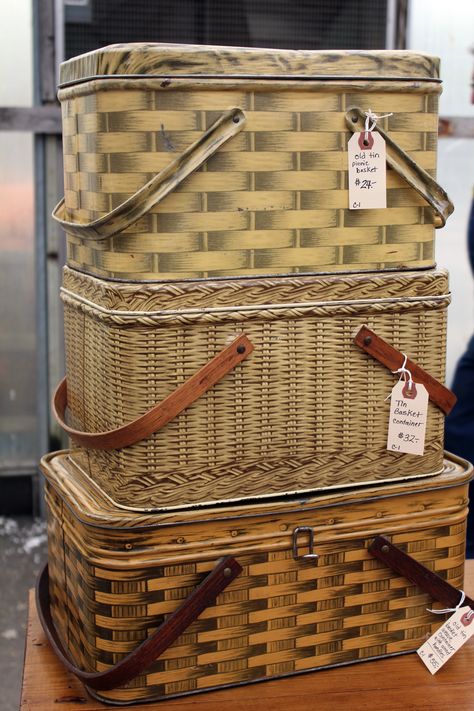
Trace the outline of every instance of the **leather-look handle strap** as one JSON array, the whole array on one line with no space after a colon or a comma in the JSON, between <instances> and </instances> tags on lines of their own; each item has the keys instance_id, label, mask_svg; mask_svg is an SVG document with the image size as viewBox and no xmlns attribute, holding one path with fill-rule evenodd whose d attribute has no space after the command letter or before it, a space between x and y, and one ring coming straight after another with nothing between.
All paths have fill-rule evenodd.
<instances>
[{"instance_id":1,"label":"leather-look handle strap","mask_svg":"<svg viewBox=\"0 0 474 711\"><path fill-rule=\"evenodd\" d=\"M445 607L454 608L459 604L461 596L460 591L435 573L431 571L392 543L385 536L378 535L369 546L368 550L370 554L382 562L388 567L419 587L423 591L429 593L432 598L442 603ZM474 609L474 600L466 595L464 603Z\"/></svg>"},{"instance_id":2,"label":"leather-look handle strap","mask_svg":"<svg viewBox=\"0 0 474 711\"><path fill-rule=\"evenodd\" d=\"M122 448L133 444L158 431L194 402L248 356L253 350L253 345L246 335L242 334L210 361L157 405L133 421L112 430L93 433L76 430L66 424L65 415L67 404L67 382L66 377L60 382L54 394L52 406L54 415L59 424L71 437L75 442L87 448L105 450Z\"/></svg>"},{"instance_id":3,"label":"leather-look handle strap","mask_svg":"<svg viewBox=\"0 0 474 711\"><path fill-rule=\"evenodd\" d=\"M68 234L85 239L102 240L118 234L133 224L168 195L172 191L187 177L196 170L227 141L242 130L247 119L240 108L231 108L223 113L211 127L182 153L134 194L107 214L89 223L80 223L72 222L68 219L64 199L62 199L54 209L52 216Z\"/></svg>"},{"instance_id":4,"label":"leather-look handle strap","mask_svg":"<svg viewBox=\"0 0 474 711\"><path fill-rule=\"evenodd\" d=\"M50 609L49 582L48 565L44 567L38 579L36 587L36 602L40 621L50 644L64 666L90 688L98 690L112 689L124 685L146 670L186 629L206 608L214 604L217 596L242 572L242 568L236 560L230 556L221 560L216 566L181 605L178 609L165 620L152 635L114 666L102 672L86 672L75 666L62 644L53 622Z\"/></svg>"},{"instance_id":5,"label":"leather-look handle strap","mask_svg":"<svg viewBox=\"0 0 474 711\"><path fill-rule=\"evenodd\" d=\"M448 217L453 212L454 207L446 192L432 177L429 173L420 166L387 135L380 127L374 127L383 137L386 143L386 160L389 166L393 169L426 200L436 213L436 217L434 225L437 229L444 226ZM352 132L360 132L364 130L366 117L365 113L358 107L351 107L346 114L346 125Z\"/></svg>"},{"instance_id":6,"label":"leather-look handle strap","mask_svg":"<svg viewBox=\"0 0 474 711\"><path fill-rule=\"evenodd\" d=\"M365 325L363 325L354 337L355 344L392 371L398 370L404 362L404 355L389 344ZM455 394L423 369L408 358L405 366L411 373L414 381L418 383L422 383L427 389L430 399L447 415L453 408L457 400Z\"/></svg>"}]
</instances>

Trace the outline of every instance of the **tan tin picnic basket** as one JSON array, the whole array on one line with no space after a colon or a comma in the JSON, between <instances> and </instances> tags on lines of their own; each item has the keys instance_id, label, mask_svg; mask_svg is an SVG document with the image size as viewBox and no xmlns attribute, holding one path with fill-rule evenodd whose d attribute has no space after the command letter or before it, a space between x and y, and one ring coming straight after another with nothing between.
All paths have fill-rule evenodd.
<instances>
[{"instance_id":1,"label":"tan tin picnic basket","mask_svg":"<svg viewBox=\"0 0 474 711\"><path fill-rule=\"evenodd\" d=\"M49 586L46 571L41 578L38 601L44 624L59 655L69 657L68 668L78 673L96 697L112 703L127 703L175 696L413 651L446 619L428 611L438 599L442 607L452 607L458 603L463 579L468 483L473 469L465 462L449 457L439 477L327 494L303 500L284 500L252 506L239 505L177 514L135 513L117 510L81 473L67 452L44 458L49 542ZM135 652L133 661L123 659L148 638L146 645ZM421 571L404 553L425 566ZM438 580L431 570L450 584Z\"/></svg>"},{"instance_id":2,"label":"tan tin picnic basket","mask_svg":"<svg viewBox=\"0 0 474 711\"><path fill-rule=\"evenodd\" d=\"M56 393L56 414L78 448L73 454L87 475L118 505L164 509L366 483L433 474L442 470L444 414L452 405L449 392L440 385L445 377L446 311L449 300L447 273L442 270L372 274L203 281L163 284L122 284L104 281L65 268L62 297L64 303L67 377ZM431 390L424 456L388 452L386 448L389 413L388 397L399 376L391 373L402 365L406 353L413 376ZM367 346L366 339L382 339L392 358L382 361L376 340ZM373 335L360 329L367 325Z\"/></svg>"},{"instance_id":3,"label":"tan tin picnic basket","mask_svg":"<svg viewBox=\"0 0 474 711\"><path fill-rule=\"evenodd\" d=\"M421 268L434 266L433 226L442 226L453 207L445 193L433 180L436 166L438 96L441 90L437 58L404 51L298 51L154 44L113 45L62 63L60 95L63 114L65 197L54 213L68 234L68 265L79 270L110 279L159 280L209 277ZM367 110L380 114L393 114L377 124L387 140L387 209L348 210L347 143L353 131L362 129Z\"/></svg>"}]
</instances>

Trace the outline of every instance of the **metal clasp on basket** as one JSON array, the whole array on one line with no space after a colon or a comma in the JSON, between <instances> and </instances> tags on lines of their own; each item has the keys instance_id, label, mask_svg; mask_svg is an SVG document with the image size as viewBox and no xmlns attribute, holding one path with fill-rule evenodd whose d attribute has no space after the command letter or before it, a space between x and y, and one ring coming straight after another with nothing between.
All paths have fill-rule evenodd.
<instances>
[{"instance_id":1,"label":"metal clasp on basket","mask_svg":"<svg viewBox=\"0 0 474 711\"><path fill-rule=\"evenodd\" d=\"M297 527L293 530L292 549L293 557L295 560L306 559L311 559L315 560L319 558L318 554L313 552L314 550L314 533L313 528L306 526ZM299 545L298 540L298 536L302 533L308 533L308 546L309 552L300 556L298 552Z\"/></svg>"}]
</instances>

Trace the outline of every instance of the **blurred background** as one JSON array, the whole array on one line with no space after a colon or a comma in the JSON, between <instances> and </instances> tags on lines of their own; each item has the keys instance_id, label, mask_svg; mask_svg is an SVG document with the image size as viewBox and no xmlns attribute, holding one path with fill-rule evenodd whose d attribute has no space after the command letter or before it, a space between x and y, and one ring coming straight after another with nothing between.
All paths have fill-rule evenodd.
<instances>
[{"instance_id":1,"label":"blurred background","mask_svg":"<svg viewBox=\"0 0 474 711\"><path fill-rule=\"evenodd\" d=\"M444 90L440 104L440 136L437 179L446 190L457 208L445 228L437 232L437 262L450 270L453 302L449 312L447 380L450 384L455 365L474 330L474 286L467 255L466 230L474 182L474 111L470 102L474 36L474 3L470 0L447 3L441 0L234 0L230 3L217 0L6 0L0 2L0 311L0 562L8 566L15 560L14 593L2 583L2 603L0 617L0 657L18 683L9 685L2 709L16 708L21 661L26 594L44 552L44 527L40 520L42 505L37 462L44 452L61 447L60 435L50 417L51 391L63 374L62 318L58 294L64 255L64 238L49 216L62 193L62 162L60 110L56 98L58 64L64 59L111 43L147 41L305 49L403 49L418 50L440 56Z\"/></svg>"}]
</instances>

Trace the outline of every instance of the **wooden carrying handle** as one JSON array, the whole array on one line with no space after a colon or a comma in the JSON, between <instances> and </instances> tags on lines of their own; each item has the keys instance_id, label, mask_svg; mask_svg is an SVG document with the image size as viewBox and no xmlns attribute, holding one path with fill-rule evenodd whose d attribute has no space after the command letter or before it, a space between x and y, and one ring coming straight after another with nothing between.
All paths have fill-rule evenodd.
<instances>
[{"instance_id":1,"label":"wooden carrying handle","mask_svg":"<svg viewBox=\"0 0 474 711\"><path fill-rule=\"evenodd\" d=\"M68 221L64 198L60 201L53 211L52 216L68 234L81 238L101 240L111 237L121 232L137 221L171 192L188 176L197 169L225 143L242 129L246 121L243 111L238 108L233 108L228 110L196 141L152 179L134 194L117 207L105 215L89 223L77 223Z\"/></svg>"},{"instance_id":2,"label":"wooden carrying handle","mask_svg":"<svg viewBox=\"0 0 474 711\"><path fill-rule=\"evenodd\" d=\"M222 559L181 605L160 625L156 631L133 651L112 667L102 672L87 672L75 666L62 644L53 622L50 609L49 580L48 565L45 566L39 576L36 586L36 602L40 621L51 647L65 667L90 688L98 690L108 690L124 685L146 670L186 629L206 608L214 604L217 596L242 572L242 568L236 560L230 556Z\"/></svg>"},{"instance_id":3,"label":"wooden carrying handle","mask_svg":"<svg viewBox=\"0 0 474 711\"><path fill-rule=\"evenodd\" d=\"M248 356L255 349L246 335L242 334L162 401L133 421L112 430L96 433L83 432L69 427L65 421L65 413L67 405L67 382L66 377L60 382L54 394L52 406L54 415L59 424L71 437L74 441L87 448L106 450L122 448L133 444L158 431L194 402Z\"/></svg>"},{"instance_id":4,"label":"wooden carrying handle","mask_svg":"<svg viewBox=\"0 0 474 711\"><path fill-rule=\"evenodd\" d=\"M364 324L354 337L354 341L360 348L373 357L393 372L401 368L405 361L404 356L401 352L393 347L372 331ZM411 373L412 377L415 382L423 384L426 388L430 399L447 415L453 408L457 400L455 394L423 369L411 360L407 358L405 366Z\"/></svg>"},{"instance_id":5,"label":"wooden carrying handle","mask_svg":"<svg viewBox=\"0 0 474 711\"><path fill-rule=\"evenodd\" d=\"M377 125L375 128L383 137L386 143L386 160L389 166L397 172L412 187L421 195L436 212L434 225L436 229L444 226L448 217L453 212L454 207L446 192L432 177L429 173L420 166L404 151ZM360 132L365 130L366 114L358 107L351 107L346 114L346 125L353 132Z\"/></svg>"},{"instance_id":6,"label":"wooden carrying handle","mask_svg":"<svg viewBox=\"0 0 474 711\"><path fill-rule=\"evenodd\" d=\"M381 561L388 567L404 577L424 591L430 594L433 599L443 603L445 607L454 608L459 604L461 596L460 591L435 573L431 571L392 543L385 536L378 535L369 546L368 550L371 555ZM474 609L474 600L467 596L464 603Z\"/></svg>"}]
</instances>

